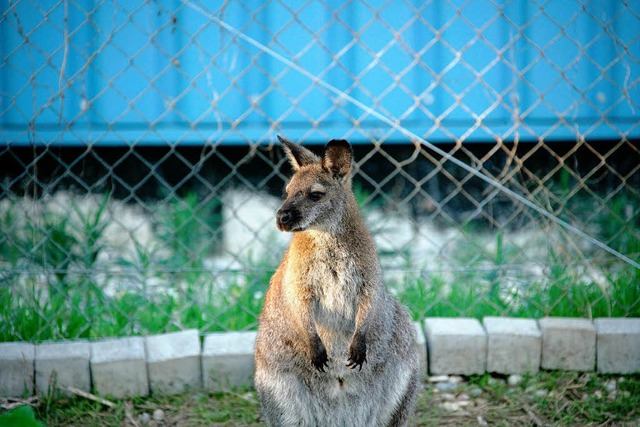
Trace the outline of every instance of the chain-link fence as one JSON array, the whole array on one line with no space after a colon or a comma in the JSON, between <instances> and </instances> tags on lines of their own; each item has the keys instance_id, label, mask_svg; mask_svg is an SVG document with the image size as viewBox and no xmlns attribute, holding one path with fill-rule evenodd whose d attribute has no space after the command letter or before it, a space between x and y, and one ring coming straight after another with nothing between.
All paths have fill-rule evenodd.
<instances>
[{"instance_id":1,"label":"chain-link fence","mask_svg":"<svg viewBox=\"0 0 640 427\"><path fill-rule=\"evenodd\" d=\"M0 341L149 333L195 327L202 331L253 329L269 279L289 238L275 229L274 216L289 168L275 140L276 132L318 149L331 138L347 138L355 146L355 191L378 245L388 287L420 318L426 316L640 316L640 32L640 1L360 1L151 1L11 0L1 3L0 154L2 185L0 192Z\"/></svg>"}]
</instances>

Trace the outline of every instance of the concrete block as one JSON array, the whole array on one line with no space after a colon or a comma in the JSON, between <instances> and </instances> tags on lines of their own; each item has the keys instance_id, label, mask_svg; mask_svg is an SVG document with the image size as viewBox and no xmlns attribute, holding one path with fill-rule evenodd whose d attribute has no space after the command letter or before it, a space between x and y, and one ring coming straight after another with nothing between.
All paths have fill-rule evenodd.
<instances>
[{"instance_id":1,"label":"concrete block","mask_svg":"<svg viewBox=\"0 0 640 427\"><path fill-rule=\"evenodd\" d=\"M424 322L427 341L429 366L429 373L434 374L459 374L464 375L485 373L487 344L486 333L477 319L467 318L427 318Z\"/></svg>"},{"instance_id":2,"label":"concrete block","mask_svg":"<svg viewBox=\"0 0 640 427\"><path fill-rule=\"evenodd\" d=\"M179 393L189 389L198 389L202 388L201 348L199 335L197 330L186 330L180 332L170 333L146 337L145 341L149 381L151 393Z\"/></svg>"},{"instance_id":3,"label":"concrete block","mask_svg":"<svg viewBox=\"0 0 640 427\"><path fill-rule=\"evenodd\" d=\"M38 344L35 348L35 382L37 391L43 395L54 393L69 396L73 395L65 388L72 387L89 392L91 388L90 355L90 343L86 341L60 341Z\"/></svg>"},{"instance_id":4,"label":"concrete block","mask_svg":"<svg viewBox=\"0 0 640 427\"><path fill-rule=\"evenodd\" d=\"M599 318L594 321L597 337L597 368L598 372L604 373L627 374L640 372L640 318Z\"/></svg>"},{"instance_id":5,"label":"concrete block","mask_svg":"<svg viewBox=\"0 0 640 427\"><path fill-rule=\"evenodd\" d=\"M118 398L141 396L147 396L149 392L149 386L144 341L143 337L127 337L129 338L109 339L91 342L91 366L94 390L100 395Z\"/></svg>"},{"instance_id":6,"label":"concrete block","mask_svg":"<svg viewBox=\"0 0 640 427\"><path fill-rule=\"evenodd\" d=\"M538 372L540 365L542 340L540 331L535 320L529 319L498 317L487 316L483 320L483 325L487 334L487 371L504 374L519 374L527 372Z\"/></svg>"},{"instance_id":7,"label":"concrete block","mask_svg":"<svg viewBox=\"0 0 640 427\"><path fill-rule=\"evenodd\" d=\"M34 374L35 347L33 344L20 342L11 342L7 343L0 343L0 397L20 397L33 395L34 389Z\"/></svg>"},{"instance_id":8,"label":"concrete block","mask_svg":"<svg viewBox=\"0 0 640 427\"><path fill-rule=\"evenodd\" d=\"M570 318L548 317L539 319L538 324L542 334L542 347L541 368L546 369L551 369L577 371L591 371L595 369L596 346L596 335L594 326L590 320L582 318Z\"/></svg>"},{"instance_id":9,"label":"concrete block","mask_svg":"<svg viewBox=\"0 0 640 427\"><path fill-rule=\"evenodd\" d=\"M421 370L426 378L427 374L427 369L428 365L427 358L427 347L425 335L422 327L419 322L414 322L415 329L419 355Z\"/></svg>"},{"instance_id":10,"label":"concrete block","mask_svg":"<svg viewBox=\"0 0 640 427\"><path fill-rule=\"evenodd\" d=\"M213 333L205 336L202 357L202 369L205 389L215 391L225 391L253 386L253 378L255 370L254 356L256 332L229 332L227 333Z\"/></svg>"}]
</instances>

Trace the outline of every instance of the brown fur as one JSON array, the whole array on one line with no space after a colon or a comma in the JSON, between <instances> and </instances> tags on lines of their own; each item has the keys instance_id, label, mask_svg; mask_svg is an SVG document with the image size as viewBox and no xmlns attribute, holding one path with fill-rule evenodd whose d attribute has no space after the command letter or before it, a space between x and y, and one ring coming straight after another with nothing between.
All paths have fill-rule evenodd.
<instances>
[{"instance_id":1,"label":"brown fur","mask_svg":"<svg viewBox=\"0 0 640 427\"><path fill-rule=\"evenodd\" d=\"M374 242L359 211L351 186L352 151L349 144L342 140L329 141L321 158L303 147L281 139L295 173L286 187L286 199L276 215L279 230L293 232L291 243L270 283L265 299L256 346L256 388L260 397L264 418L268 425L367 426L404 425L413 411L420 375L414 329L407 312L383 287L381 270Z\"/></svg>"}]
</instances>

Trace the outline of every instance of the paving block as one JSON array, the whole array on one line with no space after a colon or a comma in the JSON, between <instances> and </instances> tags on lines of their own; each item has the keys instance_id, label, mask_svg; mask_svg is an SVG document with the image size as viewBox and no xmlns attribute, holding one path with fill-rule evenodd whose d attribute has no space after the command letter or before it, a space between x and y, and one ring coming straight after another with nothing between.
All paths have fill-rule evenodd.
<instances>
[{"instance_id":1,"label":"paving block","mask_svg":"<svg viewBox=\"0 0 640 427\"><path fill-rule=\"evenodd\" d=\"M256 332L228 332L226 333L213 333L205 336L202 357L202 369L205 389L215 391L225 391L253 386L253 378L255 370L254 356Z\"/></svg>"},{"instance_id":2,"label":"paving block","mask_svg":"<svg viewBox=\"0 0 640 427\"><path fill-rule=\"evenodd\" d=\"M143 337L127 337L129 338L109 339L91 342L91 366L94 390L101 395L117 398L144 396L149 395L149 385L144 341Z\"/></svg>"},{"instance_id":3,"label":"paving block","mask_svg":"<svg viewBox=\"0 0 640 427\"><path fill-rule=\"evenodd\" d=\"M42 343L35 346L35 378L36 390L43 395L54 393L69 396L73 395L65 388L74 387L83 391L89 392L91 388L90 355L90 343L86 341L61 341L55 342Z\"/></svg>"},{"instance_id":4,"label":"paving block","mask_svg":"<svg viewBox=\"0 0 640 427\"><path fill-rule=\"evenodd\" d=\"M430 374L459 374L464 375L485 373L486 363L487 339L485 331L477 319L467 318L425 318L424 325L427 339L429 370Z\"/></svg>"},{"instance_id":5,"label":"paving block","mask_svg":"<svg viewBox=\"0 0 640 427\"><path fill-rule=\"evenodd\" d=\"M202 388L201 348L199 335L197 330L186 330L180 332L170 333L146 337L145 342L150 389L152 393L179 393L189 389L198 389Z\"/></svg>"},{"instance_id":6,"label":"paving block","mask_svg":"<svg viewBox=\"0 0 640 427\"><path fill-rule=\"evenodd\" d=\"M602 373L628 374L640 372L640 318L599 318L594 321L597 337L597 370Z\"/></svg>"},{"instance_id":7,"label":"paving block","mask_svg":"<svg viewBox=\"0 0 640 427\"><path fill-rule=\"evenodd\" d=\"M414 322L415 329L419 355L421 370L424 376L427 377L427 347L425 335L422 327L419 322Z\"/></svg>"},{"instance_id":8,"label":"paving block","mask_svg":"<svg viewBox=\"0 0 640 427\"><path fill-rule=\"evenodd\" d=\"M487 334L487 371L504 374L519 374L527 372L538 372L540 367L542 338L535 319L526 319L488 316L483 318L483 325Z\"/></svg>"},{"instance_id":9,"label":"paving block","mask_svg":"<svg viewBox=\"0 0 640 427\"><path fill-rule=\"evenodd\" d=\"M0 397L20 397L33 395L34 389L34 374L35 347L32 343L14 342L0 343Z\"/></svg>"},{"instance_id":10,"label":"paving block","mask_svg":"<svg viewBox=\"0 0 640 427\"><path fill-rule=\"evenodd\" d=\"M542 334L542 347L541 368L546 369L551 369L577 371L591 371L595 369L596 346L596 335L595 328L590 320L582 318L569 318L548 317L539 319L538 324Z\"/></svg>"}]
</instances>

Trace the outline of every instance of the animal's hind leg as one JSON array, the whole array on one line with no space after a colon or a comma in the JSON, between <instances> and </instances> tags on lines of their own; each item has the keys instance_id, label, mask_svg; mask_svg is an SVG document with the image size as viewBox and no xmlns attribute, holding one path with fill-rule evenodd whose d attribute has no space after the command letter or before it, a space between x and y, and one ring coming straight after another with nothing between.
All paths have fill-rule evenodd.
<instances>
[{"instance_id":1,"label":"animal's hind leg","mask_svg":"<svg viewBox=\"0 0 640 427\"><path fill-rule=\"evenodd\" d=\"M280 426L285 427L292 426L308 426L313 425L312 420L312 416L309 410L311 406L310 397L307 389L298 379L291 375L286 375L276 379L272 379L265 384L261 384L256 380L256 387L260 401L264 420L268 426Z\"/></svg>"},{"instance_id":2,"label":"animal's hind leg","mask_svg":"<svg viewBox=\"0 0 640 427\"><path fill-rule=\"evenodd\" d=\"M414 410L420 385L420 369L414 370L404 395L398 404L388 425L390 427L405 426Z\"/></svg>"}]
</instances>

